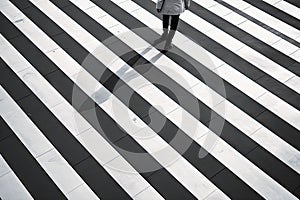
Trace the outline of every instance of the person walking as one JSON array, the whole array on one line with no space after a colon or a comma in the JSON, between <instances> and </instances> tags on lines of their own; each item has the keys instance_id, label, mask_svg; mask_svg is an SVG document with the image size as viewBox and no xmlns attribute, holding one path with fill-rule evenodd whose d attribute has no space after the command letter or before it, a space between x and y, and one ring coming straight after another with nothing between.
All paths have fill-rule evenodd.
<instances>
[{"instance_id":1,"label":"person walking","mask_svg":"<svg viewBox=\"0 0 300 200\"><path fill-rule=\"evenodd\" d=\"M178 27L179 19L180 14L182 13L190 7L191 0L158 0L156 6L157 12L161 14L162 14L163 22L163 33L160 38L156 40L153 42L154 46L164 41L166 41L164 48L165 50L169 50L173 47L172 42L172 40ZM169 24L170 26L170 31L169 28Z\"/></svg>"}]
</instances>

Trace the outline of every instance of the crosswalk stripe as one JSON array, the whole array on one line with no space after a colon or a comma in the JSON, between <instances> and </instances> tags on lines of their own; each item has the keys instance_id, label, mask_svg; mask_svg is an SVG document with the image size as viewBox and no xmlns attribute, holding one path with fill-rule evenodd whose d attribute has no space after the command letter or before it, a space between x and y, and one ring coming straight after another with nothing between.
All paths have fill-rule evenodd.
<instances>
[{"instance_id":1,"label":"crosswalk stripe","mask_svg":"<svg viewBox=\"0 0 300 200\"><path fill-rule=\"evenodd\" d=\"M228 112L223 114L220 103L226 99L223 98L194 77L188 73L175 63L163 56L160 58L164 60L164 65L168 66L172 66L178 72L188 80L190 81L190 84L197 83L196 85L190 88L185 87L184 83L181 84L181 86L188 90L192 94L196 96L199 99L205 102L205 104L212 108L217 104L219 104L214 110L224 118L226 114L226 119L228 118L230 122L246 134L251 137L262 146L267 150L271 150L270 152L284 162L293 169L299 173L300 171L299 167L289 158L284 155L288 152L289 155L295 155L291 157L298 158L300 155L297 150L282 140L249 116L237 108L231 103L226 100L226 111L228 108ZM130 44L131 41L126 40L126 38L122 40L130 45L148 46L149 44L146 43L132 33L131 40L136 42ZM159 59L155 64L162 71L168 75L180 84L181 80L177 78L168 72L169 70L164 68ZM89 9L84 11L91 16L92 13L102 13L108 15L103 10L94 8L93 12L89 12ZM219 100L216 102L212 102L208 95L203 95L203 90L207 90L207 94L213 94L214 98ZM152 53L153 50L143 56L151 62L151 55L154 55L158 53L157 51ZM87 39L89 34L78 33L81 31L75 31L80 35L84 35L84 38ZM89 46L84 44L84 40L80 43L90 51ZM58 19L62 19L62 16L53 16L53 20ZM97 41L91 35L88 41ZM104 22L100 24L108 27L110 25ZM76 5L82 8L82 4L74 2ZM119 24L118 31L125 29L125 27L120 27ZM112 57L107 54L103 54L103 52L100 53L106 57ZM96 47L101 45L94 42L93 43ZM48 7L47 11L44 8L45 12L51 12ZM109 19L110 22L115 23L113 19ZM241 123L241 121L247 121L247 124ZM268 139L263 139L263 135L268 137ZM274 141L272 145L267 141ZM274 143L276 143L277 151L274 147ZM76 40L80 42L80 38L75 38ZM71 24L66 22L67 20L62 20L67 24ZM280 153L280 149L285 151ZM109 66L109 63L104 63L108 66ZM60 20L56 20L58 24ZM125 32L130 31L128 30L124 30ZM169 110L175 109L174 107ZM90 6L94 6L91 3ZM261 137L262 140L258 139ZM252 136L253 132L255 134Z\"/></svg>"},{"instance_id":2,"label":"crosswalk stripe","mask_svg":"<svg viewBox=\"0 0 300 200\"><path fill-rule=\"evenodd\" d=\"M258 20L264 23L277 30L291 38L296 40L296 41L300 42L300 37L299 39L300 31L293 27L270 15L264 12L248 3L244 1L240 0L222 0L225 2L233 6L234 7L239 8L237 5L241 4L245 6L244 7L243 12L244 12Z\"/></svg>"},{"instance_id":3,"label":"crosswalk stripe","mask_svg":"<svg viewBox=\"0 0 300 200\"><path fill-rule=\"evenodd\" d=\"M113 59L112 57L107 54L106 54L101 51L101 52L103 55L103 57ZM94 9L93 13L102 14L103 14L103 13L99 11L95 11ZM61 15L60 17L56 17L56 19L62 19ZM90 7L93 5L87 5L89 6L85 5L85 7ZM81 31L77 30L79 31L74 31L74 29L72 29L73 31L77 33ZM95 40L91 38L89 41L93 41ZM108 22L112 22L113 21L109 20L109 18L106 19L110 21ZM84 46L86 45L82 43L83 47ZM83 37L87 39L87 37L85 36ZM92 42L93 44L96 42ZM76 12L78 13L77 10ZM66 23L69 24L71 23ZM81 35L83 34L78 34ZM115 24L114 22L113 24ZM97 46L96 44L95 46ZM54 20L54 17L53 18Z\"/></svg>"},{"instance_id":4,"label":"crosswalk stripe","mask_svg":"<svg viewBox=\"0 0 300 200\"><path fill-rule=\"evenodd\" d=\"M148 99L149 102L154 101L150 98L152 97L150 96L147 97L148 94L146 93L140 93L141 92L136 90L139 88L134 89L143 96L143 97ZM160 99L165 99L166 97L160 95ZM158 102L153 102L150 104L154 105ZM168 114L167 113L167 117L169 115L172 115L173 112L172 112ZM105 55L104 57L106 58L108 57L112 57L110 56ZM178 118L180 116L176 115L175 116L174 118ZM117 66L122 66L122 63L121 63ZM131 85L131 87L135 87L135 85ZM103 56L103 54L101 51L101 55ZM99 58L98 55L97 57ZM115 69L116 70L119 68ZM168 101L171 102L173 101ZM172 119L175 120L177 119ZM109 64L108 62L107 64ZM141 81L143 80L139 80ZM143 82L139 82L141 83ZM180 108L179 109L180 111ZM178 122L177 123L178 125Z\"/></svg>"},{"instance_id":5,"label":"crosswalk stripe","mask_svg":"<svg viewBox=\"0 0 300 200\"><path fill-rule=\"evenodd\" d=\"M218 10L215 9L216 6L210 7L208 6L208 2L215 2L212 0L206 1L204 2L199 0L195 0L194 2L206 8L210 11L229 22L232 24L239 22L239 20L243 21L237 25L237 27L245 31L254 37L255 37L271 46L281 52L288 56L289 56L299 62L300 62L300 58L296 58L289 55L293 53L299 49L300 48L296 46L283 39L271 32L270 32L256 24L255 23L248 20L244 17L236 13L232 12L230 13L225 15L221 14L226 11L230 12L230 10L224 6L220 4L218 4Z\"/></svg>"},{"instance_id":6,"label":"crosswalk stripe","mask_svg":"<svg viewBox=\"0 0 300 200\"><path fill-rule=\"evenodd\" d=\"M172 172L174 166L174 170L175 169L180 166L180 164L186 169L187 169L188 173L185 173L185 175L181 177L179 175L181 174L176 174L178 172L174 171L175 177L181 179L181 182L194 181L195 181L195 184L193 184L189 183L191 187L197 183L201 182L203 184L209 181L205 181L205 177L201 177L199 173L196 169L192 168L190 164L186 161L184 160L180 160L181 162L178 161L172 165L172 168L167 167L165 168L171 171ZM193 191L194 195L196 192L198 198L203 198L210 192L214 191L217 188L211 189L207 189L212 187L211 185L210 187L208 182L207 184L209 185L208 186L202 189L199 188L199 184L195 189L188 188ZM153 143L161 144L160 147L164 147L167 145L163 143L157 138L155 138ZM49 5L43 3L42 5L50 11L53 11ZM88 78L87 80L93 79L88 75L84 75L81 71L80 76L85 76ZM89 84L85 85L82 85L82 87L86 87L90 85L97 85L96 81L94 84L87 83ZM155 149L150 149L154 147L150 147L152 146L148 147L149 152L155 152ZM91 88L85 88L85 91L88 91L89 94L92 91ZM112 110L107 110L105 111L111 115L113 115ZM116 119L119 123L119 124L124 126L127 124L121 124L123 123L119 120L121 119ZM130 133L131 132L127 129L131 127L122 127ZM161 161L162 163L165 158L161 158L160 163ZM146 144L142 145L143 147L147 148ZM187 176L189 172L193 176ZM143 140L138 141L143 143ZM172 151L170 148L170 154ZM100 107L104 106L106 105L100 105L102 106ZM173 151L174 154L176 152L174 151ZM150 134L154 134L152 133L150 132ZM92 96L92 94L89 95ZM82 84L84 83L79 83Z\"/></svg>"},{"instance_id":7,"label":"crosswalk stripe","mask_svg":"<svg viewBox=\"0 0 300 200\"><path fill-rule=\"evenodd\" d=\"M20 74L21 78L23 74L34 74L34 79L23 79L31 88L43 101L48 107L56 116L79 141L97 158L98 162L104 165L108 163L111 160L121 156L100 136L62 97L50 86L28 62L12 51L8 51L13 47L9 46L6 46L6 50L9 55L14 55L14 60L18 62L21 66L26 66L26 68L21 70ZM125 177L120 173L116 171L107 169L114 178L118 180L121 185L133 196L150 186L146 184L143 178L137 173L128 175ZM88 195L92 198L91 194L84 194L83 188L89 189L88 187L84 187L81 183L81 188L76 189L81 191L81 195L86 198ZM130 167L122 158L119 158L119 163L125 166ZM53 105L49 99L60 99L60 102ZM137 187L131 188L129 184L133 184ZM130 178L131 182L126 181L126 178ZM73 115L77 115L75 120ZM20 57L19 61L15 58ZM72 193L76 193L75 189ZM2 37L2 44L4 39ZM13 61L9 59L10 63ZM77 129L79 125L80 129ZM132 171L136 171L133 168Z\"/></svg>"},{"instance_id":8,"label":"crosswalk stripe","mask_svg":"<svg viewBox=\"0 0 300 200\"><path fill-rule=\"evenodd\" d=\"M169 53L163 54L151 46L150 39L130 28L146 24L153 37L162 32L150 28L162 26L158 16L150 9L154 4L150 1L113 0L109 2L82 0L59 1L31 0L26 1L6 0L0 2L1 16L1 23L8 27L0 36L0 53L8 68L2 76L12 69L13 79L27 84L21 93L15 91L19 84L9 86L9 79L1 80L4 85L0 87L0 105L8 99L22 112L27 113L26 120L39 130L39 134L46 136L45 142L53 143L46 126L31 116L30 104L21 102L27 99L43 102L38 104L50 110L39 109L55 118L54 123L59 123L90 156L74 165L70 156L66 154L64 148L53 144L59 150L49 149L36 160L32 158L34 162L46 162L59 155L72 173L83 182L65 193L67 184L71 185L76 183L53 176L62 172L62 168L42 166L48 174L52 172L50 182L58 187L68 199L92 199L118 197L108 191L102 192L103 182L97 187L98 181L104 174L116 183L109 188L113 191L122 187L124 197L136 199L161 199L165 198L200 199L238 199L247 196L252 199L260 198L273 199L296 199L299 195L300 154L298 141L300 126L300 107L296 100L299 96L300 88L299 70L295 67L299 62L300 51L299 47L300 35L295 36L295 25L282 19L284 12L278 17L272 13L272 3L280 4L275 0L264 0L263 4L268 3L267 8L247 0L234 4L238 0L195 1L190 10L181 15L183 27L179 27L174 39L175 49L197 64L202 63L212 75L222 78L227 88L237 92L255 107L254 113L232 97L226 98L226 94L203 81L202 77L194 73ZM239 52L235 57L252 66L276 65L280 70L270 76L259 70L253 72L264 76L258 79L249 72L245 73L219 54L213 53L210 47L201 48L199 41L189 34L183 35L190 30L204 38L208 38L228 53ZM252 47L244 46L245 42L211 21L204 14L194 9L202 6L212 12L214 16L232 23L236 27L267 43L264 47L270 50L265 54ZM186 99L194 99L206 110L216 114L208 124L206 116L199 119L186 103L181 106L168 90L154 84L158 79L166 79L175 91L186 95ZM103 130L95 120L90 118L89 112L82 111L80 106L72 104L71 89L74 83L79 86L80 94L90 104L96 104L97 113L108 126ZM119 149L121 146L150 154L146 161L163 168L152 173L139 172L140 165ZM179 145L171 143L169 130L158 131L156 127L159 121L166 121L170 130L179 127L183 143L186 137L192 144L183 155ZM139 61L148 62L159 76L152 77L155 73L146 74L129 60L127 55L121 55L123 48L130 51ZM27 142L19 141L12 131L11 136L0 134L0 143L7 146L7 142L26 146ZM210 122L220 120L225 120L226 136L217 136L218 129L209 126ZM38 197L36 186L31 186L21 173L20 180L28 190L29 199ZM267 56L278 50L292 63L293 59L297 61L290 67L288 63ZM273 28L266 28L244 16L259 13L258 19ZM192 158L202 147L211 153L204 159ZM38 57L35 51L28 54L22 44L24 39L40 53ZM86 57L96 58L95 66L80 66ZM12 129L20 124L9 117L8 108L0 108L0 112L6 112ZM9 174L9 180L19 181L13 174L20 175L20 169L13 164L14 169ZM220 169L212 174L201 166L208 158L212 170ZM199 51L207 53L214 65L198 56ZM181 124L182 120L192 124L197 124L197 131ZM116 82L121 83L121 93L115 93L113 86ZM117 38L115 43L108 44L103 41L110 36ZM104 73L108 80L95 80L99 72ZM171 156L180 158L170 166L166 163ZM280 26L289 29L284 32L288 37L278 32L273 34ZM135 93L135 105L129 102L128 94ZM107 141L105 131L118 133ZM155 153L165 148L169 156L161 156ZM249 54L260 57L260 61L247 57L251 60L243 61ZM124 67L132 74L133 80L121 71ZM276 81L274 90L264 80ZM255 35L253 27L262 31L265 35ZM8 152L7 158L8 164L12 163L12 152ZM292 0L282 3L296 9ZM54 67L42 66L44 61L53 63ZM239 13L227 6L226 2L238 8ZM172 69L184 77L185 81L173 74ZM207 139L216 141L213 148L207 143ZM286 88L292 96L287 96L283 93ZM130 25L125 19L139 23ZM148 51L134 50L141 46ZM1 182L1 153L0 155L0 186ZM5 146L0 146L0 151L5 152ZM103 101L102 94L110 97ZM14 31L10 26L14 26L20 30ZM111 10L123 11L114 14ZM3 100L1 93L8 95ZM272 26L280 20L280 25ZM290 75L287 79L281 74ZM122 37L122 33L126 33L127 37ZM37 113L33 108L33 117ZM42 145L36 149L48 147ZM125 174L123 170L132 172ZM204 19L199 24L202 15ZM240 140L241 144L234 144ZM173 67L168 69L165 65Z\"/></svg>"},{"instance_id":9,"label":"crosswalk stripe","mask_svg":"<svg viewBox=\"0 0 300 200\"><path fill-rule=\"evenodd\" d=\"M16 175L11 169L4 159L0 153L0 198L5 199L9 199L13 197L17 199L17 198L26 200L29 199L33 199L33 198L22 183L21 182Z\"/></svg>"},{"instance_id":10,"label":"crosswalk stripe","mask_svg":"<svg viewBox=\"0 0 300 200\"><path fill-rule=\"evenodd\" d=\"M263 0L267 3L268 3L273 6L279 9L296 18L300 20L300 8L297 7L289 3L282 0L281 1L279 0Z\"/></svg>"}]
</instances>

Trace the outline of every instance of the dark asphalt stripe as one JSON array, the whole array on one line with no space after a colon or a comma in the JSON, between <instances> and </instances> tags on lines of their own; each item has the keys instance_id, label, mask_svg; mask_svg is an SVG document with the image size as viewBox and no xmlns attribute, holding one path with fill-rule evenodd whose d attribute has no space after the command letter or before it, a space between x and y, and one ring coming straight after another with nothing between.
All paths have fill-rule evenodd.
<instances>
[{"instance_id":1,"label":"dark asphalt stripe","mask_svg":"<svg viewBox=\"0 0 300 200\"><path fill-rule=\"evenodd\" d=\"M22 183L34 199L67 199L64 195L43 169L18 138L11 129L6 123L2 117L0 117L0 121L1 135L4 134L9 136L0 141L0 153ZM3 75L2 70L4 66L1 62L1 76Z\"/></svg>"},{"instance_id":2,"label":"dark asphalt stripe","mask_svg":"<svg viewBox=\"0 0 300 200\"><path fill-rule=\"evenodd\" d=\"M92 156L88 155L73 164L75 170L82 176L85 181L94 191L100 198L113 198L124 199L129 198L116 182L111 178L103 168L94 160ZM96 130L104 136L108 133L114 133L108 136L110 141L122 143L122 141L130 141L130 147L145 153L147 152L135 142L131 137L127 136L127 133L119 128L117 124L99 107L95 108L98 117L102 116L100 122L105 125L100 128L97 121L93 118L90 118L90 113L86 111L84 106L90 108L95 106L95 103L79 89L77 95L87 100L85 105L77 105L76 109L83 115ZM167 198L178 197L184 199L194 199L191 193L187 190L149 155L149 163L162 168L155 173L148 173L142 174L150 183L158 178L164 180L164 182L159 182L152 186ZM68 102L72 104L72 94L74 87L73 82L68 78L57 68L54 72L47 74L46 79L54 86L57 91L61 93ZM27 49L31 48L30 52L39 51L29 40L23 36L20 38L16 38L11 41L17 50L23 54L27 60L34 63L35 56L30 54L24 54ZM70 43L61 38L70 37L61 31L59 34L55 34L56 40L60 44L71 45L69 49L73 49L73 55L78 59L84 59L85 55L83 49L78 47L74 47L75 43ZM29 12L44 23L48 23L44 26L50 32L54 30L60 29L57 27L53 29L54 23L49 21L47 17L43 18L42 14L32 5ZM57 127L60 122L54 123L50 126L51 122L45 122L41 126L47 126L43 132L51 130L55 130L64 129L64 127ZM82 150L80 146L68 149L74 156L78 157L82 154L86 154L88 152L81 152ZM124 152L120 151L125 158L131 164L138 170L137 163L129 157L124 154ZM38 120L42 120L44 118L50 118L43 111L39 111L40 115ZM67 140L60 137L56 136L58 143ZM30 101L32 107L36 107L37 102L34 102ZM66 157L72 155L64 155L61 149L60 153L68 160ZM101 128L105 130L104 134ZM28 109L32 108L29 105ZM63 147L66 148L67 144ZM98 181L101 179L101 183ZM112 193L112 188L114 192Z\"/></svg>"},{"instance_id":3,"label":"dark asphalt stripe","mask_svg":"<svg viewBox=\"0 0 300 200\"><path fill-rule=\"evenodd\" d=\"M116 54L120 56L136 69L139 73L144 74L147 72L147 78L152 82L158 83L162 78L165 84L165 88L158 84L157 86L175 101L179 102L176 96L179 95L188 99L194 99L193 102L197 101L200 106L201 115L194 112L194 108L190 105L186 104L182 106L203 123L207 123L210 119L210 114L211 110L201 102L197 100L183 88L166 76L163 76L162 72L154 69L154 66L149 65L148 67L144 66L141 68L137 66L148 62L129 48L125 46L122 42L119 41L114 43L114 45L109 46ZM245 155L258 145L230 124L227 121L225 125L226 132L222 133L221 137L244 155ZM138 95L134 95L131 99L127 96L121 95L116 95L147 123L150 122L146 115L151 106ZM100 40L104 40L103 39L97 30L104 28L99 25L99 29L93 26L89 26L93 20L87 21L85 14L81 13L81 11L75 8L67 7L63 9L63 10L83 27ZM294 177L295 173L272 155L270 153L266 152L267 157L274 160L282 168L288 177ZM111 78L106 81L110 84L103 83L113 92L113 86L117 81L122 82L115 75L111 74ZM157 112L154 117L160 121L168 121L165 117ZM171 138L164 138L165 132L171 132L166 130L158 133L160 135L169 143ZM125 52L131 52L127 55L121 55L119 49L123 50L126 48ZM177 127L169 121L170 125L166 126L174 130ZM283 178L273 173L274 178L280 181ZM113 6L105 3L105 7L101 8L105 10L108 7L113 8ZM291 184L288 182L282 182L287 188ZM262 162L266 160L256 161L261 164L257 166L265 166ZM134 64L133 60L139 60L138 64ZM272 168L265 170L271 174ZM127 93L133 93L129 87ZM149 73L151 67L151 71L156 71L156 73ZM179 147L174 146L175 149L179 150ZM117 9L115 13L121 13ZM155 128L156 124L150 124ZM168 89L166 88L172 88L172 92ZM191 100L187 100L186 102L191 102ZM126 102L130 102L129 106ZM127 16L124 18L128 19ZM291 187L293 190L294 186ZM106 70L104 69L100 71Z\"/></svg>"},{"instance_id":4,"label":"dark asphalt stripe","mask_svg":"<svg viewBox=\"0 0 300 200\"><path fill-rule=\"evenodd\" d=\"M60 122L42 103L35 95L27 95L20 99L17 103L48 139L68 162L99 197L106 198L113 196L116 198L131 199L128 195L106 171L101 165L97 163L87 151ZM11 93L13 99L18 99L18 94L15 93L14 88L10 86L13 82L15 87L21 90L27 91L30 90L7 66L5 69L1 70L1 83L6 90ZM18 38L13 39L9 42L28 60L34 63L36 55L35 52L41 52L23 35ZM92 170L96 174L102 174L98 178L102 181L93 181L85 172L80 170L81 165L85 165L86 160L92 160L94 165L88 165L88 170ZM53 67L58 69L44 77L50 81L52 77L59 73L61 71L53 64ZM114 188L115 192L111 195L110 188ZM23 53L29 50L32 52L25 55ZM48 66L42 65L43 69ZM35 68L39 71L39 68ZM24 48L19 48L21 46Z\"/></svg>"},{"instance_id":5,"label":"dark asphalt stripe","mask_svg":"<svg viewBox=\"0 0 300 200\"><path fill-rule=\"evenodd\" d=\"M291 43L300 48L300 43L295 40L275 29L256 19L247 14L240 10L221 0L214 0L217 2L231 10L244 17L256 24L269 31L275 34L285 40Z\"/></svg>"},{"instance_id":6,"label":"dark asphalt stripe","mask_svg":"<svg viewBox=\"0 0 300 200\"><path fill-rule=\"evenodd\" d=\"M243 0L250 4L256 7L264 12L269 14L276 18L297 29L300 30L300 20L290 15L267 3L263 1L253 0Z\"/></svg>"}]
</instances>

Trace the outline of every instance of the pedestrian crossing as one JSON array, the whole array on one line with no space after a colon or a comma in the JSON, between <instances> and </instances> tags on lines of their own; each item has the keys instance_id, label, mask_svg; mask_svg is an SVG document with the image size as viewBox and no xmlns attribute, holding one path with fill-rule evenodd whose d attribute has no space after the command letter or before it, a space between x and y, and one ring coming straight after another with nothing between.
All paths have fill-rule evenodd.
<instances>
[{"instance_id":1,"label":"pedestrian crossing","mask_svg":"<svg viewBox=\"0 0 300 200\"><path fill-rule=\"evenodd\" d=\"M300 80L299 75L300 31L297 25L297 4L292 1L263 1L221 0L193 1L191 8L180 16L180 24L173 41L174 46L171 51L165 52L150 45L161 33L161 17L155 10L155 0L114 0L110 1L84 0L9 0L0 2L1 16L1 35L0 40L1 64L0 111L1 115L0 154L0 191L0 198L5 199L41 199L249 199L296 199L300 197L300 157L299 148L300 134ZM288 23L284 16L293 17Z\"/></svg>"}]
</instances>

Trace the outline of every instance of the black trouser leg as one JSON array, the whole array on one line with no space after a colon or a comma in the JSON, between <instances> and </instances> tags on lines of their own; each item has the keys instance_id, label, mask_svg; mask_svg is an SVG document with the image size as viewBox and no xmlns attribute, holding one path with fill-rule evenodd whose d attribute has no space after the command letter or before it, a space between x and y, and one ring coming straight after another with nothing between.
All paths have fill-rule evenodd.
<instances>
[{"instance_id":1,"label":"black trouser leg","mask_svg":"<svg viewBox=\"0 0 300 200\"><path fill-rule=\"evenodd\" d=\"M171 28L172 30L176 30L179 22L179 15L172 15L171 18Z\"/></svg>"},{"instance_id":2,"label":"black trouser leg","mask_svg":"<svg viewBox=\"0 0 300 200\"><path fill-rule=\"evenodd\" d=\"M169 21L170 15L163 15L163 27L164 29L168 29L169 23Z\"/></svg>"}]
</instances>

